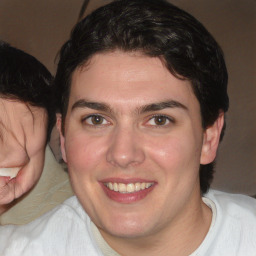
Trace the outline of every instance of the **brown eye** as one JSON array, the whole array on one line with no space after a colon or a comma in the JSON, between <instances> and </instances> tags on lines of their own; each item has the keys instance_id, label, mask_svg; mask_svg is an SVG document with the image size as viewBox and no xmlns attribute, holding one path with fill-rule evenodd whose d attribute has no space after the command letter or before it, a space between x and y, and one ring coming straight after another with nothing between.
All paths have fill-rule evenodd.
<instances>
[{"instance_id":1,"label":"brown eye","mask_svg":"<svg viewBox=\"0 0 256 256\"><path fill-rule=\"evenodd\" d=\"M92 124L97 125L104 123L103 122L103 118L100 116L92 116L91 119Z\"/></svg>"},{"instance_id":2,"label":"brown eye","mask_svg":"<svg viewBox=\"0 0 256 256\"><path fill-rule=\"evenodd\" d=\"M167 125L172 121L171 118L168 117L163 115L156 115L158 116L153 116L147 123L148 125L153 126L163 126Z\"/></svg>"},{"instance_id":3,"label":"brown eye","mask_svg":"<svg viewBox=\"0 0 256 256\"><path fill-rule=\"evenodd\" d=\"M108 123L106 120L106 119L99 115L90 115L92 116L88 116L85 120L86 123L90 125L104 125Z\"/></svg>"},{"instance_id":4,"label":"brown eye","mask_svg":"<svg viewBox=\"0 0 256 256\"><path fill-rule=\"evenodd\" d=\"M166 124L168 120L167 121L167 117L163 116L158 116L154 117L155 124L158 125L165 125Z\"/></svg>"}]
</instances>

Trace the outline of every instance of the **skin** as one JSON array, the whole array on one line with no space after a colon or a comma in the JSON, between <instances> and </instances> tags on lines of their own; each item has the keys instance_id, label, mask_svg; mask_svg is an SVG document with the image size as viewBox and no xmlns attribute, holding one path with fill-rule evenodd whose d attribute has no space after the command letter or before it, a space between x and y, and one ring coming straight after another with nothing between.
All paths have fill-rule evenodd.
<instances>
[{"instance_id":1,"label":"skin","mask_svg":"<svg viewBox=\"0 0 256 256\"><path fill-rule=\"evenodd\" d=\"M222 113L212 127L204 130L201 125L200 107L189 81L177 79L166 69L160 59L148 57L138 53L125 53L117 51L94 55L87 66L76 70L72 77L71 89L68 109L64 125L64 135L61 133L61 146L63 158L67 163L73 188L83 207L99 229L102 235L109 245L122 255L187 255L195 250L200 244L206 235L211 221L211 211L201 200L199 180L199 165L212 162L215 157L223 122ZM144 190L127 194L111 191L105 186L107 182L126 184L140 182L150 182L153 186ZM61 131L61 118L56 124Z\"/></svg>"},{"instance_id":2,"label":"skin","mask_svg":"<svg viewBox=\"0 0 256 256\"><path fill-rule=\"evenodd\" d=\"M10 203L15 199L20 197L31 189L37 182L43 170L47 131L47 113L45 109L33 106L14 100L0 98L0 168L6 168L19 167L20 169L16 177L12 178L7 176L0 176L0 214L6 210L11 206Z\"/></svg>"}]
</instances>

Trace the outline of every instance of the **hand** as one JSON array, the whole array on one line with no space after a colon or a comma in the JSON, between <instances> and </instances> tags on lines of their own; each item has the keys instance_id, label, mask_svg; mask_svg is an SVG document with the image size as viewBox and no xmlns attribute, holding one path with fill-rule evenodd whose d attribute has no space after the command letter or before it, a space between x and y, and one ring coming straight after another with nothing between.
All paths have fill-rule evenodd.
<instances>
[{"instance_id":1,"label":"hand","mask_svg":"<svg viewBox=\"0 0 256 256\"><path fill-rule=\"evenodd\" d=\"M14 179L10 179L10 177L4 177L0 176L0 215L8 209L8 204L12 202L16 197L15 196L15 183Z\"/></svg>"}]
</instances>

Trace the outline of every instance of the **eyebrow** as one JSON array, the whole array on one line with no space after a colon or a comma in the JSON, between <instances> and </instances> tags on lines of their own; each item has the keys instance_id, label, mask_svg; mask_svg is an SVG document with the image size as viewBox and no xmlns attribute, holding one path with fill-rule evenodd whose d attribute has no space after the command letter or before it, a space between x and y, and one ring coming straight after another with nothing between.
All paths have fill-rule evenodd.
<instances>
[{"instance_id":1,"label":"eyebrow","mask_svg":"<svg viewBox=\"0 0 256 256\"><path fill-rule=\"evenodd\" d=\"M142 106L138 108L137 107L137 112L140 113L144 113L153 111L157 111L162 110L168 108L180 108L186 110L188 110L188 108L183 104L177 101L173 100L168 100L162 102L154 103ZM88 101L85 99L81 99L77 101L72 105L71 111L78 108L89 108L95 110L107 112L113 112L110 106L104 103L96 102L92 102Z\"/></svg>"},{"instance_id":2,"label":"eyebrow","mask_svg":"<svg viewBox=\"0 0 256 256\"><path fill-rule=\"evenodd\" d=\"M139 110L139 112L144 113L153 111L157 111L162 110L168 108L180 108L186 110L188 110L188 108L183 104L177 101L173 100L169 100L165 101L157 103L153 103L148 105L142 106Z\"/></svg>"},{"instance_id":3,"label":"eyebrow","mask_svg":"<svg viewBox=\"0 0 256 256\"><path fill-rule=\"evenodd\" d=\"M91 102L84 99L81 99L77 101L72 105L71 111L72 111L77 108L88 108L101 111L106 111L107 113L107 111L111 112L111 108L106 104L97 102Z\"/></svg>"}]
</instances>

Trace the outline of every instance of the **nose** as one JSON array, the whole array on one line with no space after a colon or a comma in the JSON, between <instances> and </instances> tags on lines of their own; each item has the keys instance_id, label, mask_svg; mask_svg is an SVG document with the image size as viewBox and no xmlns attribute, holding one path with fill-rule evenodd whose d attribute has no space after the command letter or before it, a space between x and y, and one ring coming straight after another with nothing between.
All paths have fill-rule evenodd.
<instances>
[{"instance_id":1,"label":"nose","mask_svg":"<svg viewBox=\"0 0 256 256\"><path fill-rule=\"evenodd\" d=\"M142 142L138 132L136 132L134 128L118 127L113 132L111 139L110 145L107 152L107 161L113 165L119 167L123 169L141 164L145 159L145 155Z\"/></svg>"},{"instance_id":2,"label":"nose","mask_svg":"<svg viewBox=\"0 0 256 256\"><path fill-rule=\"evenodd\" d=\"M5 132L0 134L0 168L6 167L4 168L13 167L19 167L25 165L28 161L28 156L26 150L25 145L21 145L21 144L17 139L14 134L13 134L9 132Z\"/></svg>"}]
</instances>

